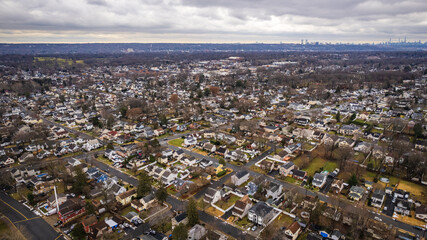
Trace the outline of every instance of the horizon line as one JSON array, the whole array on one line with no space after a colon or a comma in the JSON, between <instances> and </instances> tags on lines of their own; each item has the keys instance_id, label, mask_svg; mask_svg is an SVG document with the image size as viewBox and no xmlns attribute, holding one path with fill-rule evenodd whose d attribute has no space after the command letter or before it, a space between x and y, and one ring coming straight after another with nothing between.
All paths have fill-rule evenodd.
<instances>
[{"instance_id":1,"label":"horizon line","mask_svg":"<svg viewBox=\"0 0 427 240\"><path fill-rule=\"evenodd\" d=\"M315 44L330 45L374 45L385 44L408 43L414 43L427 44L427 40L423 42L420 40L416 41L387 41L375 42L377 41L371 42L331 42L323 41L325 42L317 41L305 43L297 42L0 42L0 44L12 44L16 45L21 44L237 44L245 45L248 44L259 44L282 45L290 44L303 45L311 45Z\"/></svg>"}]
</instances>

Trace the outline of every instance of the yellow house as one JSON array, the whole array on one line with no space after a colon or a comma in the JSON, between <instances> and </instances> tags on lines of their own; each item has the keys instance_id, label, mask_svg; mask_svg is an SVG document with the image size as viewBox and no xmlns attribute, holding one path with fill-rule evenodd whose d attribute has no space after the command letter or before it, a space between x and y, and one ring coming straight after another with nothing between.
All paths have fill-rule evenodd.
<instances>
[{"instance_id":1,"label":"yellow house","mask_svg":"<svg viewBox=\"0 0 427 240\"><path fill-rule=\"evenodd\" d=\"M225 170L224 166L221 164L217 167L216 166L215 172L216 170L216 175Z\"/></svg>"},{"instance_id":2,"label":"yellow house","mask_svg":"<svg viewBox=\"0 0 427 240\"><path fill-rule=\"evenodd\" d=\"M125 206L131 203L132 199L132 197L136 197L137 193L136 194L136 189L132 189L132 190L127 191L116 196L116 200L124 206Z\"/></svg>"}]
</instances>

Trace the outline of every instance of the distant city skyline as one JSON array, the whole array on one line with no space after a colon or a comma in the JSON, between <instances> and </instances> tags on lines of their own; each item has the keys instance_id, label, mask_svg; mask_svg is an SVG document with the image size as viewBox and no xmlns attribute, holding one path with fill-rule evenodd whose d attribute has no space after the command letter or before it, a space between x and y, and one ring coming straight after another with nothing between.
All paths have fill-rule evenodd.
<instances>
[{"instance_id":1,"label":"distant city skyline","mask_svg":"<svg viewBox=\"0 0 427 240\"><path fill-rule=\"evenodd\" d=\"M310 42L351 43L375 43L388 42L391 38L393 42L403 41L412 42L416 41L427 42L427 2L420 0L379 0L375 1L349 0L324 0L320 1L300 0L245 1L241 0L230 1L186 0L175 1L171 0L160 1L148 0L78 0L74 1L56 0L0 0L0 43L7 43L211 43L300 43L306 40Z\"/></svg>"}]
</instances>

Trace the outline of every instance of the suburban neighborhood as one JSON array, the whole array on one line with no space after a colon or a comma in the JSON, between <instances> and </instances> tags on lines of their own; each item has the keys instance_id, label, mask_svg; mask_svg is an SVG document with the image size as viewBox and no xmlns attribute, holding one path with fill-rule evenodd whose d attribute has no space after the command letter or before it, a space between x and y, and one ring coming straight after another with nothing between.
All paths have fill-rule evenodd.
<instances>
[{"instance_id":1,"label":"suburban neighborhood","mask_svg":"<svg viewBox=\"0 0 427 240\"><path fill-rule=\"evenodd\" d=\"M427 220L427 119L426 96L427 66L422 55L403 54L397 62L397 53L361 53L325 53L234 55L193 56L189 61L161 55L155 62L143 59L138 63L131 63L132 59L113 60L103 65L95 64L93 59L66 59L58 57L33 57L30 70L20 65L0 65L0 173L2 224L19 230L25 239L43 239L44 232L63 239L322 239L424 239ZM42 226L36 229L28 222L38 220Z\"/></svg>"}]
</instances>

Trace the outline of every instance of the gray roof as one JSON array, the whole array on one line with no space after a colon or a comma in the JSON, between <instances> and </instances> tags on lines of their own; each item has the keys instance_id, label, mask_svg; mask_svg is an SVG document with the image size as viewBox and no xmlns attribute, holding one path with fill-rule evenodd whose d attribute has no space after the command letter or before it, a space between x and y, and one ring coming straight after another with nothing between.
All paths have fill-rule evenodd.
<instances>
[{"instance_id":1,"label":"gray roof","mask_svg":"<svg viewBox=\"0 0 427 240\"><path fill-rule=\"evenodd\" d=\"M259 216L263 217L269 214L273 209L272 207L268 206L265 202L261 201L259 201L249 210L253 212L258 216Z\"/></svg>"}]
</instances>

